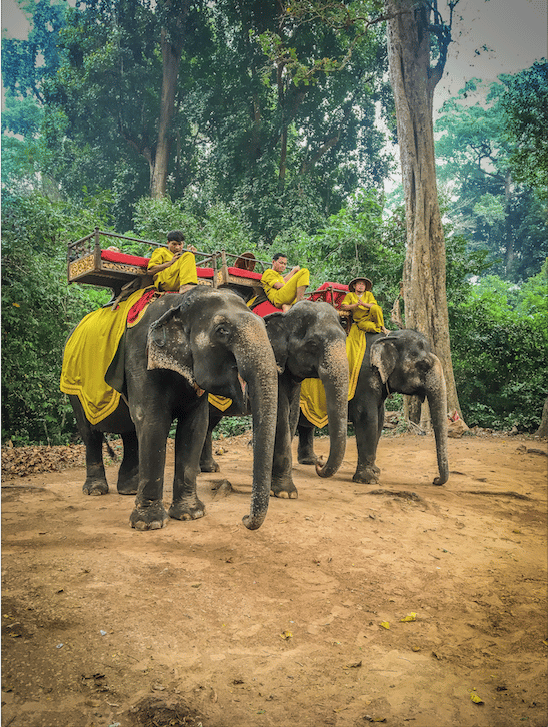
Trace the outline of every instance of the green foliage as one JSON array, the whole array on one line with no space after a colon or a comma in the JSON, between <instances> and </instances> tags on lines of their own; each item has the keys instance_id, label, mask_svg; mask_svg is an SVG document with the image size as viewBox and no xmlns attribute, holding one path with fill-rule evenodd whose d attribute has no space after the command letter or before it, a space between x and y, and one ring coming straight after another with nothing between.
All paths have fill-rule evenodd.
<instances>
[{"instance_id":1,"label":"green foliage","mask_svg":"<svg viewBox=\"0 0 548 727\"><path fill-rule=\"evenodd\" d=\"M236 436L250 432L251 428L251 421L250 417L224 417L215 428L212 434L212 438L216 440L225 437Z\"/></svg>"},{"instance_id":2,"label":"green foliage","mask_svg":"<svg viewBox=\"0 0 548 727\"><path fill-rule=\"evenodd\" d=\"M255 249L240 215L231 211L226 204L219 203L201 211L190 211L193 205L185 198L172 202L168 197L157 200L146 198L140 199L136 206L135 217L135 230L139 236L152 241L165 242L167 233L171 230L180 229L185 233L185 243L194 245L199 251L212 252L222 249L241 252L245 249Z\"/></svg>"},{"instance_id":3,"label":"green foliage","mask_svg":"<svg viewBox=\"0 0 548 727\"><path fill-rule=\"evenodd\" d=\"M520 157L521 149L535 149L540 153L546 143L545 127L542 123L542 99L547 90L538 88L542 75L536 66L515 76L501 76L499 82L486 85L476 79L469 81L456 97L446 101L435 127L437 133L436 154L438 162L438 180L445 186L449 203L447 213L458 231L467 237L469 251L488 250L492 271L513 282L521 282L538 272L548 252L546 201L539 195L525 164L518 168L516 161ZM520 92L524 92L531 75L538 83L534 87L540 94L539 106L532 105L531 116L523 115L532 122L512 135L507 129L512 117L508 115L513 107L516 116L520 114L518 100ZM546 153L543 162L538 158L537 170L540 175L546 168ZM523 108L528 108L525 95ZM528 186L515 182L527 182Z\"/></svg>"},{"instance_id":4,"label":"green foliage","mask_svg":"<svg viewBox=\"0 0 548 727\"><path fill-rule=\"evenodd\" d=\"M546 390L548 350L547 270L548 263L544 263L543 270L520 287L511 285L496 276L485 277L477 284L471 285L467 299L449 307L453 364L460 403L467 425L509 429L515 425L522 431L532 431L539 427Z\"/></svg>"},{"instance_id":5,"label":"green foliage","mask_svg":"<svg viewBox=\"0 0 548 727\"><path fill-rule=\"evenodd\" d=\"M513 145L509 160L515 180L526 184L536 191L546 201L548 194L548 137L546 131L548 127L548 61L543 59L515 76L502 76L505 86L501 99L501 104L506 114L505 125L510 141Z\"/></svg>"},{"instance_id":6,"label":"green foliage","mask_svg":"<svg viewBox=\"0 0 548 727\"><path fill-rule=\"evenodd\" d=\"M311 288L327 281L346 283L356 275L365 275L373 280L375 296L378 302L386 308L398 295L404 260L405 223L402 217L402 209L398 210L387 220L383 220L383 207L378 194L364 192L357 195L335 215L331 216L322 230L314 235L301 234L295 236L293 243L286 251L293 264L309 267L312 273ZM276 250L281 247L282 239L275 241Z\"/></svg>"},{"instance_id":7,"label":"green foliage","mask_svg":"<svg viewBox=\"0 0 548 727\"><path fill-rule=\"evenodd\" d=\"M78 226L89 221L89 211L78 220L78 211L50 201L37 193L26 197L3 196L2 285L2 441L10 439L16 444L40 443L58 444L67 442L76 432L67 397L59 391L62 349L68 334L84 314L106 302L109 293L79 286L68 287L66 279L66 242L83 236L84 228ZM97 209L92 216L97 220Z\"/></svg>"}]
</instances>

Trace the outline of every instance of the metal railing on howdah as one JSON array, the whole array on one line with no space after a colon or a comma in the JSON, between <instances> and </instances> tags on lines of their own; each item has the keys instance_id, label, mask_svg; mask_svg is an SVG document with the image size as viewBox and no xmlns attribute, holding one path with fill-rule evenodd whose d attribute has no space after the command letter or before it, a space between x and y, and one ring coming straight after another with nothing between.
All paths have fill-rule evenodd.
<instances>
[{"instance_id":1,"label":"metal railing on howdah","mask_svg":"<svg viewBox=\"0 0 548 727\"><path fill-rule=\"evenodd\" d=\"M143 246L156 247L166 247L165 243L161 243L140 238L136 238L105 231L103 231L96 227L92 233L76 241L68 243L67 250L67 260L69 263L87 255L95 253L100 255L101 247L101 238L112 238L120 241L138 243ZM211 267L216 267L216 261L221 255L220 251L213 252L197 251L194 253L199 259L196 264L203 266L206 262L211 262ZM125 251L120 248L122 254ZM128 253L135 255L135 252Z\"/></svg>"}]
</instances>

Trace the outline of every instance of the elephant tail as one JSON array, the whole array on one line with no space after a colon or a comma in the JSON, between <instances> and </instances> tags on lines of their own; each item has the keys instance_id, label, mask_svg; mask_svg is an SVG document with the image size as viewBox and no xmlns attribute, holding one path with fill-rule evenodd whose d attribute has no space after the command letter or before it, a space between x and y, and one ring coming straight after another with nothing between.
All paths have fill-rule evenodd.
<instances>
[{"instance_id":1,"label":"elephant tail","mask_svg":"<svg viewBox=\"0 0 548 727\"><path fill-rule=\"evenodd\" d=\"M103 440L106 445L108 455L113 461L117 461L118 460L118 456L111 446L105 435L103 433Z\"/></svg>"}]
</instances>

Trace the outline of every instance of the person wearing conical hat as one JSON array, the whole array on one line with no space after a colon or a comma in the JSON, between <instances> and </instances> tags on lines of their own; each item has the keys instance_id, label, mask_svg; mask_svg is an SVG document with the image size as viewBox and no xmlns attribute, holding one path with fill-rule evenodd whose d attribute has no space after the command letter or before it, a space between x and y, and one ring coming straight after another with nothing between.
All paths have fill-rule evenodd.
<instances>
[{"instance_id":1,"label":"person wearing conical hat","mask_svg":"<svg viewBox=\"0 0 548 727\"><path fill-rule=\"evenodd\" d=\"M341 309L352 313L353 323L361 330L365 332L376 333L382 332L388 335L389 331L385 328L382 309L378 304L372 293L372 281L364 277L356 277L348 283L349 292L345 297L341 305Z\"/></svg>"}]
</instances>

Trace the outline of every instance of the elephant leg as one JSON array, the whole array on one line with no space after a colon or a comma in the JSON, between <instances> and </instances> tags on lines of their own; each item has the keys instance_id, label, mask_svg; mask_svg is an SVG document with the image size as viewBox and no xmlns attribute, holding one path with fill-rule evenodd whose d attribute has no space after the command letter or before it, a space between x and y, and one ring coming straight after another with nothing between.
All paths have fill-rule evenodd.
<instances>
[{"instance_id":1,"label":"elephant leg","mask_svg":"<svg viewBox=\"0 0 548 727\"><path fill-rule=\"evenodd\" d=\"M377 484L379 480L380 470L375 464L377 447L384 417L384 407L381 402L380 409L374 402L364 406L354 405L352 417L355 429L358 459L353 481L365 484Z\"/></svg>"},{"instance_id":2,"label":"elephant leg","mask_svg":"<svg viewBox=\"0 0 548 727\"><path fill-rule=\"evenodd\" d=\"M298 492L293 482L292 475L292 434L290 424L290 408L292 400L300 394L300 384L296 388L281 379L278 394L278 404L271 487L271 495L276 497L294 499L298 498Z\"/></svg>"},{"instance_id":3,"label":"elephant leg","mask_svg":"<svg viewBox=\"0 0 548 727\"><path fill-rule=\"evenodd\" d=\"M117 490L120 495L133 495L137 493L139 480L139 471L138 442L136 433L133 431L122 434L123 446L123 459L118 472Z\"/></svg>"},{"instance_id":4,"label":"elephant leg","mask_svg":"<svg viewBox=\"0 0 548 727\"><path fill-rule=\"evenodd\" d=\"M84 494L93 495L101 495L108 494L109 490L104 467L102 451L104 436L102 432L92 430L88 426L89 430L84 438L86 453L86 479L82 489Z\"/></svg>"},{"instance_id":5,"label":"elephant leg","mask_svg":"<svg viewBox=\"0 0 548 727\"><path fill-rule=\"evenodd\" d=\"M132 418L136 425L139 455L139 482L134 509L130 516L130 526L139 530L151 530L163 528L168 519L168 515L163 505L163 484L166 454L166 443L171 423L170 417L156 409L150 408L146 415L142 406L132 407Z\"/></svg>"},{"instance_id":6,"label":"elephant leg","mask_svg":"<svg viewBox=\"0 0 548 727\"><path fill-rule=\"evenodd\" d=\"M192 413L178 420L176 439L175 469L173 487L173 500L168 512L170 517L180 520L193 520L205 516L205 506L197 496L196 485L197 476L200 470L200 459L208 429L209 411L207 397L203 397L204 401L199 401Z\"/></svg>"},{"instance_id":7,"label":"elephant leg","mask_svg":"<svg viewBox=\"0 0 548 727\"><path fill-rule=\"evenodd\" d=\"M298 436L298 463L306 465L315 465L318 459L313 450L314 432L314 426L299 423L297 428Z\"/></svg>"},{"instance_id":8,"label":"elephant leg","mask_svg":"<svg viewBox=\"0 0 548 727\"><path fill-rule=\"evenodd\" d=\"M220 471L220 467L213 457L212 446L212 433L217 424L221 421L222 417L214 415L210 411L209 418L209 424L204 444L200 458L200 468L201 472L206 472L211 473Z\"/></svg>"},{"instance_id":9,"label":"elephant leg","mask_svg":"<svg viewBox=\"0 0 548 727\"><path fill-rule=\"evenodd\" d=\"M84 494L93 495L100 495L107 494L109 490L104 467L102 451L103 441L104 437L103 433L92 428L85 415L80 402L77 396L71 395L69 397L74 413L79 432L85 446L86 454L86 479L82 489Z\"/></svg>"}]
</instances>

